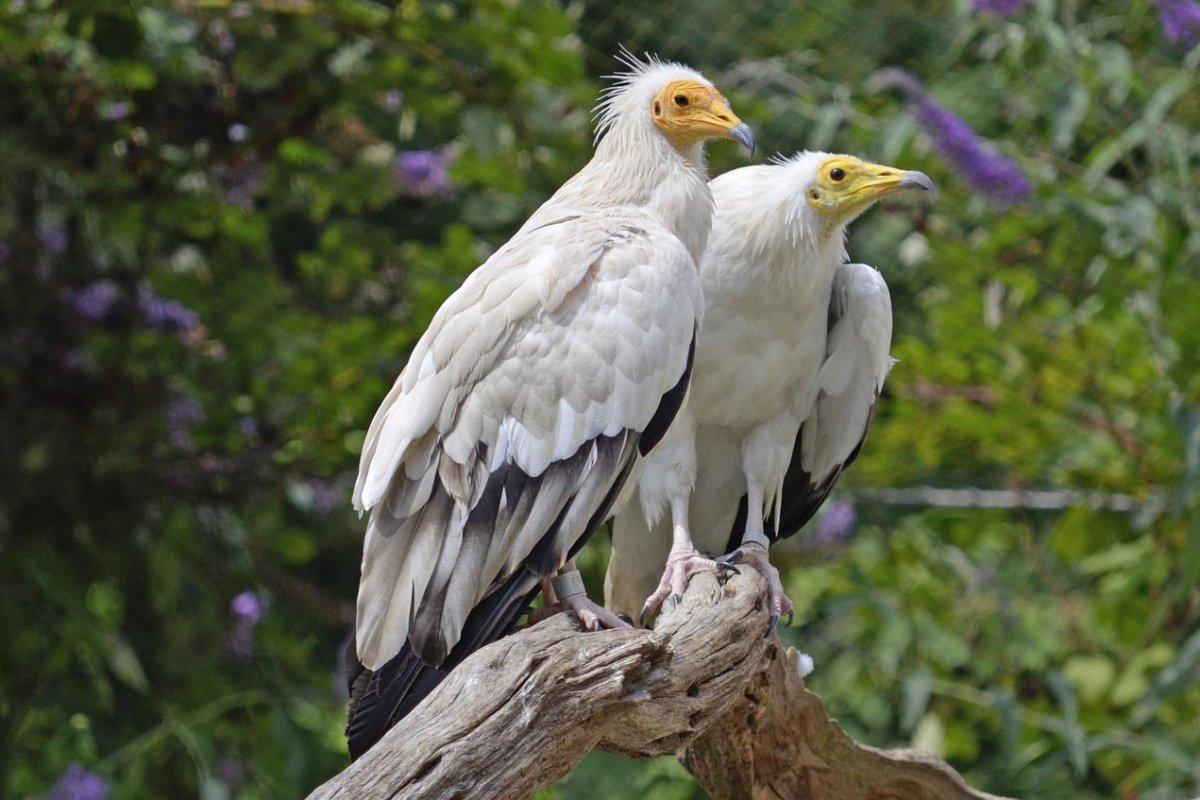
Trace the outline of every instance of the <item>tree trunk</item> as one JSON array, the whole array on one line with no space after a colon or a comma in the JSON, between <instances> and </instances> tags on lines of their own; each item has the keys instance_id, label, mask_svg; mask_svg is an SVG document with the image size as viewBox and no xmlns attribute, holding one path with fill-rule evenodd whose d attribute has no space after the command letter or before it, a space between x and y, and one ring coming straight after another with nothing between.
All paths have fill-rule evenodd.
<instances>
[{"instance_id":1,"label":"tree trunk","mask_svg":"<svg viewBox=\"0 0 1200 800\"><path fill-rule=\"evenodd\" d=\"M798 652L764 636L767 625L762 577L750 569L721 585L707 573L694 577L682 601L660 615L654 630L629 629L581 633L563 613L507 637L473 654L406 718L359 760L313 792L308 800L343 798L523 798L563 777L594 747L640 757L675 754L714 799L777 798L804 800L976 800L995 797L972 789L946 764L934 756L906 750L886 751L854 743L827 715L819 698L804 688Z\"/></svg>"}]
</instances>

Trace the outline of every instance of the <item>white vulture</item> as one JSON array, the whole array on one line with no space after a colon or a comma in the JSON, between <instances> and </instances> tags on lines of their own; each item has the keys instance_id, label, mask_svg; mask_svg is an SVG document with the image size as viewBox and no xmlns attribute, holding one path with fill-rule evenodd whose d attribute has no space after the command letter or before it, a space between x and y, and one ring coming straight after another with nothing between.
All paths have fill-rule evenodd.
<instances>
[{"instance_id":1,"label":"white vulture","mask_svg":"<svg viewBox=\"0 0 1200 800\"><path fill-rule=\"evenodd\" d=\"M691 575L701 571L725 572L739 563L753 564L768 579L772 631L780 614L791 613L791 603L767 557L767 545L799 530L821 505L843 469L855 458L864 438L890 364L891 304L884 278L869 266L846 263L846 226L880 198L905 189L934 190L926 175L869 163L850 156L807 151L777 163L736 169L713 180L713 229L700 264L706 308L696 353L689 400L663 441L648 460L638 486L639 503L630 503L614 521L612 556L606 580L606 599L610 609L633 616L655 613L668 597L682 594ZM728 554L713 560L700 552Z\"/></svg>"},{"instance_id":2,"label":"white vulture","mask_svg":"<svg viewBox=\"0 0 1200 800\"><path fill-rule=\"evenodd\" d=\"M630 71L619 76L600 102L596 152L590 162L564 185L441 306L370 425L362 452L353 504L370 515L364 545L354 639L362 669L353 675L348 736L352 758L362 753L470 653L507 632L546 580L561 570L574 576L562 600L589 628L624 623L585 596L570 559L605 520L639 462L665 434L686 393L703 305L697 262L709 234L712 208L702 143L709 138L728 137L752 148L753 136L714 86L695 70L649 58L643 63L626 56Z\"/></svg>"}]
</instances>

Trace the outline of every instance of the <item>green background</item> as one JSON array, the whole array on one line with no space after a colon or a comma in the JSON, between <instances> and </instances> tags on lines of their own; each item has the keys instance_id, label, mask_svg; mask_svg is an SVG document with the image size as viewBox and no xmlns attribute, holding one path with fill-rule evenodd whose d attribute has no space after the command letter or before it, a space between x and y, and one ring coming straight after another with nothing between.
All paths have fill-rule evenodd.
<instances>
[{"instance_id":1,"label":"green background","mask_svg":"<svg viewBox=\"0 0 1200 800\"><path fill-rule=\"evenodd\" d=\"M880 746L916 745L942 754L979 788L1027 798L1187 798L1200 793L1200 140L1199 51L1167 40L1152 2L1032 2L1008 18L947 2L468 3L279 0L255 4L12 1L0 9L0 732L0 795L42 796L72 761L104 775L114 797L298 797L344 766L344 708L335 655L352 618L362 526L347 501L365 424L441 300L590 154L590 109L620 44L692 63L714 79L757 133L762 154L833 148L929 173L941 189L936 207L900 203L873 210L851 230L850 255L882 269L894 293L896 359L870 440L835 496L856 502L858 526L839 546L790 545L778 555L798 613L782 637L815 657L810 685L855 738ZM988 202L937 152L898 95L871 78L883 66L904 66L1030 177L1033 195L1011 206ZM635 762L595 753L545 798L696 798L704 795L674 761ZM981 509L973 500L932 508L909 490L917 486L1096 491L1103 507ZM395 176L396 153L437 148L450 160L451 190L424 194ZM182 333L153 327L135 299L141 283L197 312L201 325ZM229 602L249 589L267 605L249 651L230 648L239 626ZM73 294L106 279L118 298L102 320L87 319ZM583 555L589 581L598 589L607 543L602 533ZM714 174L744 162L732 144L710 147Z\"/></svg>"}]
</instances>

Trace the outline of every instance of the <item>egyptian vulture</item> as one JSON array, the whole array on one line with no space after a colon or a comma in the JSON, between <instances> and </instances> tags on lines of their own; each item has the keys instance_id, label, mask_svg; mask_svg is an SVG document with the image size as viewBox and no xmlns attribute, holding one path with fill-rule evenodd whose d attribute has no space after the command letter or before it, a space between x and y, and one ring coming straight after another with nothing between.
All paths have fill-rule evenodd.
<instances>
[{"instance_id":1,"label":"egyptian vulture","mask_svg":"<svg viewBox=\"0 0 1200 800\"><path fill-rule=\"evenodd\" d=\"M360 755L470 653L505 633L533 599L542 580L574 569L571 558L609 514L637 463L661 440L684 399L703 305L697 263L709 233L712 209L702 142L723 136L753 147L752 135L714 86L697 72L677 64L627 59L630 72L620 75L599 104L598 143L593 159L561 188L442 305L377 412L366 436L353 500L358 511L369 511L358 596L355 643L362 670L353 673L348 737L352 758ZM590 628L623 623L586 597L579 581L563 600Z\"/></svg>"},{"instance_id":2,"label":"egyptian vulture","mask_svg":"<svg viewBox=\"0 0 1200 800\"><path fill-rule=\"evenodd\" d=\"M606 582L607 603L614 611L643 616L657 611L668 596L682 595L689 577L699 571L727 572L739 563L753 564L768 580L772 631L779 615L792 611L777 572L767 558L766 546L799 530L821 505L844 468L855 458L864 438L890 364L891 304L884 278L869 266L847 263L845 227L880 198L905 189L934 190L926 175L868 163L849 156L807 151L777 164L743 167L711 181L715 206L712 233L700 263L706 310L695 359L689 402L648 462L638 484L639 503L630 503L614 521L613 550ZM714 560L699 551L728 554Z\"/></svg>"}]
</instances>

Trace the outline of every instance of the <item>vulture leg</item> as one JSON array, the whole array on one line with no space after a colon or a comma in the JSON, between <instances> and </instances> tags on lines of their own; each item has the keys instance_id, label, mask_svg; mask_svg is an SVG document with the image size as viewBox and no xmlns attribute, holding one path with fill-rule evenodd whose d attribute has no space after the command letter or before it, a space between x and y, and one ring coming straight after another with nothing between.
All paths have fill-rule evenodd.
<instances>
[{"instance_id":1,"label":"vulture leg","mask_svg":"<svg viewBox=\"0 0 1200 800\"><path fill-rule=\"evenodd\" d=\"M695 547L691 539L688 526L688 498L676 496L671 502L673 541L662 577L657 588L646 601L640 615L640 621L644 624L648 616L659 611L669 596L675 603L682 599L689 580L693 575L703 572L711 572L721 577L738 572L736 566L724 560L717 561L702 555Z\"/></svg>"},{"instance_id":2,"label":"vulture leg","mask_svg":"<svg viewBox=\"0 0 1200 800\"><path fill-rule=\"evenodd\" d=\"M767 635L774 633L780 615L786 614L790 625L794 605L784 591L779 572L769 561L768 553L769 539L764 533L763 504L764 494L762 488L751 486L748 491L747 522L741 545L731 553L724 557L722 561L734 564L749 564L761 573L768 583L768 601L770 609L770 620Z\"/></svg>"},{"instance_id":3,"label":"vulture leg","mask_svg":"<svg viewBox=\"0 0 1200 800\"><path fill-rule=\"evenodd\" d=\"M546 608L566 609L573 613L587 631L626 627L631 625L616 614L591 600L587 595L574 560L570 559L564 565L553 580L542 580L542 587Z\"/></svg>"}]
</instances>

